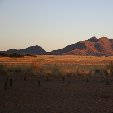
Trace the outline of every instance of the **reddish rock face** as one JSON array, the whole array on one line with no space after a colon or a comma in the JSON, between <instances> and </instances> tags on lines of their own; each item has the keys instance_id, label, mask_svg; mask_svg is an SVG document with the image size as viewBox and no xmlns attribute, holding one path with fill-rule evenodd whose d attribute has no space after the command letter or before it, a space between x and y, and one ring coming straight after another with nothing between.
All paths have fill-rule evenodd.
<instances>
[{"instance_id":1,"label":"reddish rock face","mask_svg":"<svg viewBox=\"0 0 113 113\"><path fill-rule=\"evenodd\" d=\"M109 39L106 37L102 37L99 39L95 38L97 37L93 37L85 41L81 41L77 43L70 45L64 48L59 50L53 51L53 53L67 54L68 56L68 54L79 55L92 55L97 56L108 55L106 56L111 55L113 55L113 39Z\"/></svg>"}]
</instances>

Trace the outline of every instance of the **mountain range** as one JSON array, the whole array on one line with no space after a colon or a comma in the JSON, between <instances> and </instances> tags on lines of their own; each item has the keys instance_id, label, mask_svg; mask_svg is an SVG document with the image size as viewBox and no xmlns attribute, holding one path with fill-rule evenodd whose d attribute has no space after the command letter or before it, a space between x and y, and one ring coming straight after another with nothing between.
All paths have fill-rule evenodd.
<instances>
[{"instance_id":1,"label":"mountain range","mask_svg":"<svg viewBox=\"0 0 113 113\"><path fill-rule=\"evenodd\" d=\"M84 41L80 41L74 44L69 45L65 47L62 49L54 50L50 52L46 52L43 48L37 45L35 46L31 46L25 49L10 49L6 51L1 51L1 53L5 53L9 54L13 53L22 54L27 54L42 55L47 55L45 54L52 55L75 55L90 56L109 56L113 55L113 39L109 39L106 37L102 37L98 39L95 36L89 39Z\"/></svg>"},{"instance_id":2,"label":"mountain range","mask_svg":"<svg viewBox=\"0 0 113 113\"><path fill-rule=\"evenodd\" d=\"M5 53L10 54L14 53L19 54L28 54L39 55L46 54L46 51L41 47L37 45L35 46L31 46L25 49L10 49L6 51L1 51L1 53Z\"/></svg>"}]
</instances>

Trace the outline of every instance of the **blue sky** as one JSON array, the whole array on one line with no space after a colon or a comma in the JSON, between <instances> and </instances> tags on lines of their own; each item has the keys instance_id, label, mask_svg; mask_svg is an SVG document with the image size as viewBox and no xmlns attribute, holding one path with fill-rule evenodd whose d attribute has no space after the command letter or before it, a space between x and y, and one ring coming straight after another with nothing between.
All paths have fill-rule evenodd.
<instances>
[{"instance_id":1,"label":"blue sky","mask_svg":"<svg viewBox=\"0 0 113 113\"><path fill-rule=\"evenodd\" d=\"M109 38L113 38L113 0L0 0L0 50L5 50L11 48L25 48L31 45L38 45L42 46L45 50L50 51L54 49L62 48L69 44L72 44L77 42L78 41L86 40L89 38L93 36L97 36L98 39L102 36L106 36Z\"/></svg>"}]
</instances>

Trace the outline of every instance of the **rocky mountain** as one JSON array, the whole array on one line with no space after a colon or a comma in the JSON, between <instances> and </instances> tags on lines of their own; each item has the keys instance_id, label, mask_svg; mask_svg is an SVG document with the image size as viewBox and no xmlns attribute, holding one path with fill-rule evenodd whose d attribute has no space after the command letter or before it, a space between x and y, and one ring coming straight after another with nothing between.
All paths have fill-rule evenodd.
<instances>
[{"instance_id":1,"label":"rocky mountain","mask_svg":"<svg viewBox=\"0 0 113 113\"><path fill-rule=\"evenodd\" d=\"M40 47L41 46L35 45L37 46L31 46L25 49L10 49L6 51L5 51L1 53L13 54L11 53L22 54L31 54L38 55L45 54L47 52L45 50Z\"/></svg>"},{"instance_id":2,"label":"rocky mountain","mask_svg":"<svg viewBox=\"0 0 113 113\"><path fill-rule=\"evenodd\" d=\"M74 44L69 45L65 47L62 49L54 50L51 52L47 52L41 47L37 45L35 46L31 46L25 49L10 49L6 51L1 51L0 53L12 54L13 53L24 55L24 54L39 55L45 55L43 54L48 55L76 55L91 56L108 56L113 55L113 39L109 39L106 37L102 37L98 39L95 36L89 39L84 41L80 41Z\"/></svg>"},{"instance_id":3,"label":"rocky mountain","mask_svg":"<svg viewBox=\"0 0 113 113\"><path fill-rule=\"evenodd\" d=\"M94 37L91 38L87 40L78 42L74 44L66 46L66 47L62 49L54 50L50 53L53 54L59 54L74 55L84 55L82 56L86 55L87 57L87 55L91 56L89 55L96 56L100 56L104 55L106 56L113 55L113 39L109 39L106 37L102 37L98 39L94 36Z\"/></svg>"}]
</instances>

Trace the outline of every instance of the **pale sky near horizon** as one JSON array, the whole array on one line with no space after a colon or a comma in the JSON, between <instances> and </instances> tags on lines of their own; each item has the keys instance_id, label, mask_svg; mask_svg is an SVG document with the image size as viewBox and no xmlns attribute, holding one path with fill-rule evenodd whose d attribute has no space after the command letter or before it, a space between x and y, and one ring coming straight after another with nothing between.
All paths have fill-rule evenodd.
<instances>
[{"instance_id":1,"label":"pale sky near horizon","mask_svg":"<svg viewBox=\"0 0 113 113\"><path fill-rule=\"evenodd\" d=\"M62 48L68 45L75 43L79 41L87 40L87 39L93 37L91 36L95 36L98 38L105 36L109 38L113 38L113 0L0 0L0 50L6 50L10 48L14 48L18 49L25 48L29 46L38 45L45 49L46 51L50 51L56 49Z\"/></svg>"}]
</instances>

